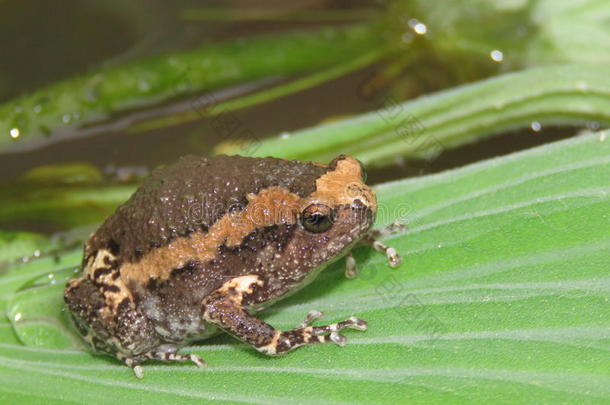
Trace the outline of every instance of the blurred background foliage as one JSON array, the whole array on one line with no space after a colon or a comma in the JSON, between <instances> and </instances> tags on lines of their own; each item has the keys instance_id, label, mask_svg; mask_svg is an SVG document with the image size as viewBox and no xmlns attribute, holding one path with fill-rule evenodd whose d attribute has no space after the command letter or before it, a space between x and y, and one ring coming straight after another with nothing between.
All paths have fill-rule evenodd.
<instances>
[{"instance_id":1,"label":"blurred background foliage","mask_svg":"<svg viewBox=\"0 0 610 405\"><path fill-rule=\"evenodd\" d=\"M435 171L510 151L511 142L521 148L544 142L518 130L530 127L554 140L568 135L579 127L599 128L609 123L607 61L610 54L609 9L606 2L593 0L564 3L546 0L347 2L330 7L323 2L310 1L281 7L271 3L253 8L245 3L224 8L214 3L182 2L169 6L156 1L127 6L120 2L74 1L48 25L40 22L50 6L37 1L2 3L4 63L0 71L5 83L0 92L0 157L2 163L0 221L13 229L28 223L36 230L66 229L76 224L100 222L129 192L130 186L151 168L187 153L207 154L224 152L328 161L338 151L349 152L377 168L371 179L378 181ZM459 147L490 136L509 133L516 140L485 144L486 154L476 147ZM427 145L417 138L416 127L406 135L398 128L406 122L425 129ZM35 182L25 172L42 163L37 172L49 171ZM467 158L453 163L458 154ZM81 178L71 173L83 169ZM25 33L23 23L34 32Z\"/></svg>"}]
</instances>

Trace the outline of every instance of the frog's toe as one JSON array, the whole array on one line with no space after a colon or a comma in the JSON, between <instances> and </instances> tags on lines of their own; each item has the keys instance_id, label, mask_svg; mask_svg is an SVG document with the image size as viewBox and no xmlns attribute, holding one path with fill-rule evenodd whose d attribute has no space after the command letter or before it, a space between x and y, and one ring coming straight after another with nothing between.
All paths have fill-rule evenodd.
<instances>
[{"instance_id":1,"label":"frog's toe","mask_svg":"<svg viewBox=\"0 0 610 405\"><path fill-rule=\"evenodd\" d=\"M136 365L132 368L135 375L138 379L142 379L144 377L144 373L142 368L140 365Z\"/></svg>"},{"instance_id":2,"label":"frog's toe","mask_svg":"<svg viewBox=\"0 0 610 405\"><path fill-rule=\"evenodd\" d=\"M317 326L311 327L314 335L318 336L318 340L322 343L331 341L340 346L345 346L347 343L347 337L337 332L343 329L349 328L364 331L367 329L367 322L362 319L355 317L350 317L349 319L333 324L322 326Z\"/></svg>"},{"instance_id":3,"label":"frog's toe","mask_svg":"<svg viewBox=\"0 0 610 405\"><path fill-rule=\"evenodd\" d=\"M358 270L357 263L351 252L348 252L345 258L345 276L348 278L352 279L357 277L358 275Z\"/></svg>"},{"instance_id":4,"label":"frog's toe","mask_svg":"<svg viewBox=\"0 0 610 405\"><path fill-rule=\"evenodd\" d=\"M118 356L128 367L132 368L132 369L134 373L137 378L142 379L144 375L144 371L139 362L132 358L128 357L123 358L122 356Z\"/></svg>"},{"instance_id":5,"label":"frog's toe","mask_svg":"<svg viewBox=\"0 0 610 405\"><path fill-rule=\"evenodd\" d=\"M311 325L311 323L317 319L321 318L325 315L323 313L317 310L310 310L303 321L299 326L300 328L304 328L310 325Z\"/></svg>"},{"instance_id":6,"label":"frog's toe","mask_svg":"<svg viewBox=\"0 0 610 405\"><path fill-rule=\"evenodd\" d=\"M205 361L202 358L195 354L183 354L172 352L152 352L147 357L151 359L154 359L167 362L191 362L195 363L199 367L203 367L207 365Z\"/></svg>"},{"instance_id":7,"label":"frog's toe","mask_svg":"<svg viewBox=\"0 0 610 405\"><path fill-rule=\"evenodd\" d=\"M342 347L346 345L347 343L347 339L344 335L340 334L337 332L332 332L329 336L328 334L328 339L338 345Z\"/></svg>"}]
</instances>

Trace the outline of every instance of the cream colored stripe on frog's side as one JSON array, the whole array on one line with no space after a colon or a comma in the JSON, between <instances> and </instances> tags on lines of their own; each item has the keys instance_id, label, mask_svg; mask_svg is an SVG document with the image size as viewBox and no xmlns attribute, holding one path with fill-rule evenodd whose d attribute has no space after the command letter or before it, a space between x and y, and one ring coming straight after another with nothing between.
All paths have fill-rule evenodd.
<instances>
[{"instance_id":1,"label":"cream colored stripe on frog's side","mask_svg":"<svg viewBox=\"0 0 610 405\"><path fill-rule=\"evenodd\" d=\"M182 267L190 260L196 259L203 262L208 261L214 258L219 246L224 244L228 246L239 246L245 237L258 228L281 224L295 224L301 203L301 197L282 188L273 187L263 190L258 194L247 195L248 203L244 209L224 216L213 225L206 234L198 233L176 239L168 245L151 251L136 263L125 263L121 268L121 277L127 284L131 281L145 283L151 278L162 280L168 279L174 269Z\"/></svg>"}]
</instances>

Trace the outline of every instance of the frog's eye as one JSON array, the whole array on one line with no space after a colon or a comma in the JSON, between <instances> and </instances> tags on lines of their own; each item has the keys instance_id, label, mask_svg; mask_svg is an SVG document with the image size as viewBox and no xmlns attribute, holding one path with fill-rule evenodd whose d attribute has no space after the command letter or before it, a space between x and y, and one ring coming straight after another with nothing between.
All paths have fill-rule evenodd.
<instances>
[{"instance_id":1,"label":"frog's eye","mask_svg":"<svg viewBox=\"0 0 610 405\"><path fill-rule=\"evenodd\" d=\"M331 208L322 204L311 204L302 211L301 216L301 223L306 230L313 233L321 233L326 231L332 227L333 223L333 212Z\"/></svg>"}]
</instances>

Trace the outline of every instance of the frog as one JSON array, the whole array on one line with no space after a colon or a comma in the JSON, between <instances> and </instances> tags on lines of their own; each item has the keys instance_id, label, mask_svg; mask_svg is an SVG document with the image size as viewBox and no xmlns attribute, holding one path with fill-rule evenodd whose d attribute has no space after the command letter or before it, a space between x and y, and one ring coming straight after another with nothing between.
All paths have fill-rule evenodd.
<instances>
[{"instance_id":1,"label":"frog","mask_svg":"<svg viewBox=\"0 0 610 405\"><path fill-rule=\"evenodd\" d=\"M268 356L282 355L302 346L331 342L344 347L347 341L343 329L367 330L367 321L354 316L331 324L315 326L314 321L323 316L319 310L310 310L302 322L291 330L278 330L258 317L256 313L306 287L325 267L346 256L345 275L352 278L359 272L351 250L358 244L364 243L385 254L390 267L398 267L402 260L395 249L387 246L379 240L385 231L373 230L377 208L376 193L367 185L365 167L354 157L340 154L327 164L286 159L222 155L210 157L189 155L170 165L154 170L127 201L118 207L85 242L81 273L65 285L64 300L77 331L93 351L113 356L131 368L137 377L143 377L142 364L147 361L191 362L200 367L207 365L199 355L180 353L183 346L226 332Z\"/></svg>"}]
</instances>

